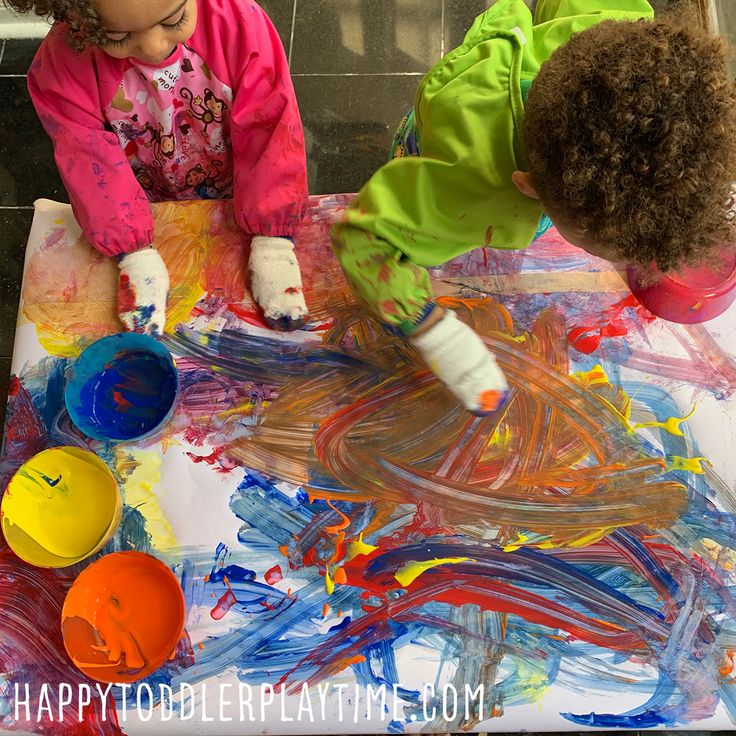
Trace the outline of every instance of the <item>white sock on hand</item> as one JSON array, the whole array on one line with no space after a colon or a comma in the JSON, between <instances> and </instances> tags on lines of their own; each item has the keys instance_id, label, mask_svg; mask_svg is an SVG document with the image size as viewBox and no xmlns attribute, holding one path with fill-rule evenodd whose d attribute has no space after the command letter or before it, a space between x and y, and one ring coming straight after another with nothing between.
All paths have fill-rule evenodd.
<instances>
[{"instance_id":1,"label":"white sock on hand","mask_svg":"<svg viewBox=\"0 0 736 736\"><path fill-rule=\"evenodd\" d=\"M508 384L492 353L488 350L476 332L457 318L455 311L447 310L441 320L421 334L410 338L410 342L417 348L430 369L470 412L481 415L493 412L501 405L509 389Z\"/></svg>"},{"instance_id":2,"label":"white sock on hand","mask_svg":"<svg viewBox=\"0 0 736 736\"><path fill-rule=\"evenodd\" d=\"M119 262L118 316L128 331L158 335L162 334L165 326L167 301L170 285L169 272L157 249L149 247L126 254Z\"/></svg>"},{"instance_id":3,"label":"white sock on hand","mask_svg":"<svg viewBox=\"0 0 736 736\"><path fill-rule=\"evenodd\" d=\"M249 263L252 295L263 311L267 324L275 329L292 330L303 326L308 316L308 309L303 295L301 273L292 242L286 238L257 236L252 239Z\"/></svg>"}]
</instances>

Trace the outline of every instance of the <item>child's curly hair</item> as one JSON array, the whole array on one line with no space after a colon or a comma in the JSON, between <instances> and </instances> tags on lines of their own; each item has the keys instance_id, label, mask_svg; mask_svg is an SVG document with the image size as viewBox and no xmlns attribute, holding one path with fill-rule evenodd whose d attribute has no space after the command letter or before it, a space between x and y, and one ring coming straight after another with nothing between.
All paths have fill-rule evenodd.
<instances>
[{"instance_id":1,"label":"child's curly hair","mask_svg":"<svg viewBox=\"0 0 736 736\"><path fill-rule=\"evenodd\" d=\"M655 264L664 271L708 255L715 244L733 241L732 186L736 179L736 90L729 76L727 44L694 24L668 18L663 20L630 22L605 21L574 36L544 63L529 92L523 134L526 162L533 183L544 205L555 215L631 263Z\"/></svg>"},{"instance_id":2,"label":"child's curly hair","mask_svg":"<svg viewBox=\"0 0 736 736\"><path fill-rule=\"evenodd\" d=\"M81 51L88 44L104 46L106 39L99 16L90 0L2 0L2 3L19 13L27 13L32 12L39 16L57 21L61 21L67 24L69 28L68 41L75 50Z\"/></svg>"}]
</instances>

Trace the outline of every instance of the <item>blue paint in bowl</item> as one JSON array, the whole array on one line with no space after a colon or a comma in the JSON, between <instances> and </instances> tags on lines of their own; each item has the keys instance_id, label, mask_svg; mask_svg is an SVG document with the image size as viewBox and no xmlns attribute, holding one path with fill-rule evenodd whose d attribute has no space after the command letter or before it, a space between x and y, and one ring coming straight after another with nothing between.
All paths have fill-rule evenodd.
<instances>
[{"instance_id":1,"label":"blue paint in bowl","mask_svg":"<svg viewBox=\"0 0 736 736\"><path fill-rule=\"evenodd\" d=\"M68 371L65 395L66 406L71 419L81 432L94 439L115 442L129 442L144 439L153 435L167 422L173 413L179 390L178 375L173 358L166 348L150 336L134 333L122 333L100 339L86 348Z\"/></svg>"}]
</instances>

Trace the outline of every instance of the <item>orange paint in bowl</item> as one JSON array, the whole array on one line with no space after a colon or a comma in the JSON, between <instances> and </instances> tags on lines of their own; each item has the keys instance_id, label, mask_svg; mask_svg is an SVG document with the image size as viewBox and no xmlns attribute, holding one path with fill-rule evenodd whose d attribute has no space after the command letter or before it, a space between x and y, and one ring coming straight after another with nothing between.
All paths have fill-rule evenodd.
<instances>
[{"instance_id":1,"label":"orange paint in bowl","mask_svg":"<svg viewBox=\"0 0 736 736\"><path fill-rule=\"evenodd\" d=\"M133 551L110 554L96 561L81 573L68 592L63 608L61 625L65 648L74 665L90 678L107 683L127 683L146 677L161 667L174 653L184 630L185 603L179 582L166 565L150 555Z\"/></svg>"}]
</instances>

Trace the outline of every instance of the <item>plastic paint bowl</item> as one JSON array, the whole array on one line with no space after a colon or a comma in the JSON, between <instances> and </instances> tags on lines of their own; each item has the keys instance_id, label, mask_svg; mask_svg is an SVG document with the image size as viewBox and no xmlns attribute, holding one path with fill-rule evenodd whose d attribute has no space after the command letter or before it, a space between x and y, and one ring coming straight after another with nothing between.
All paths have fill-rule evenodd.
<instances>
[{"instance_id":1,"label":"plastic paint bowl","mask_svg":"<svg viewBox=\"0 0 736 736\"><path fill-rule=\"evenodd\" d=\"M642 286L638 281L635 269L628 267L627 274L630 288L641 304L654 314L668 321L689 324L706 322L719 316L729 308L736 298L736 250L729 248L723 250L719 264L682 269L680 273L664 276L654 285Z\"/></svg>"},{"instance_id":2,"label":"plastic paint bowl","mask_svg":"<svg viewBox=\"0 0 736 736\"><path fill-rule=\"evenodd\" d=\"M11 549L24 561L40 567L65 567L76 563L99 551L115 532L121 520L122 500L117 484L109 468L95 454L73 447L60 447L43 451L22 465L12 478L4 494L0 511L3 533Z\"/></svg>"},{"instance_id":3,"label":"plastic paint bowl","mask_svg":"<svg viewBox=\"0 0 736 736\"><path fill-rule=\"evenodd\" d=\"M110 554L96 561L80 574L68 592L63 606L61 628L66 651L74 665L89 678L108 683L127 683L146 677L156 671L174 654L183 632L185 620L185 602L179 581L164 563L149 555L134 550Z\"/></svg>"},{"instance_id":4,"label":"plastic paint bowl","mask_svg":"<svg viewBox=\"0 0 736 736\"><path fill-rule=\"evenodd\" d=\"M152 337L135 333L122 333L103 338L88 346L76 360L68 373L65 400L68 412L75 425L86 435L94 439L115 442L130 442L145 439L155 434L172 416L177 397L179 384L175 363L167 349Z\"/></svg>"}]
</instances>

